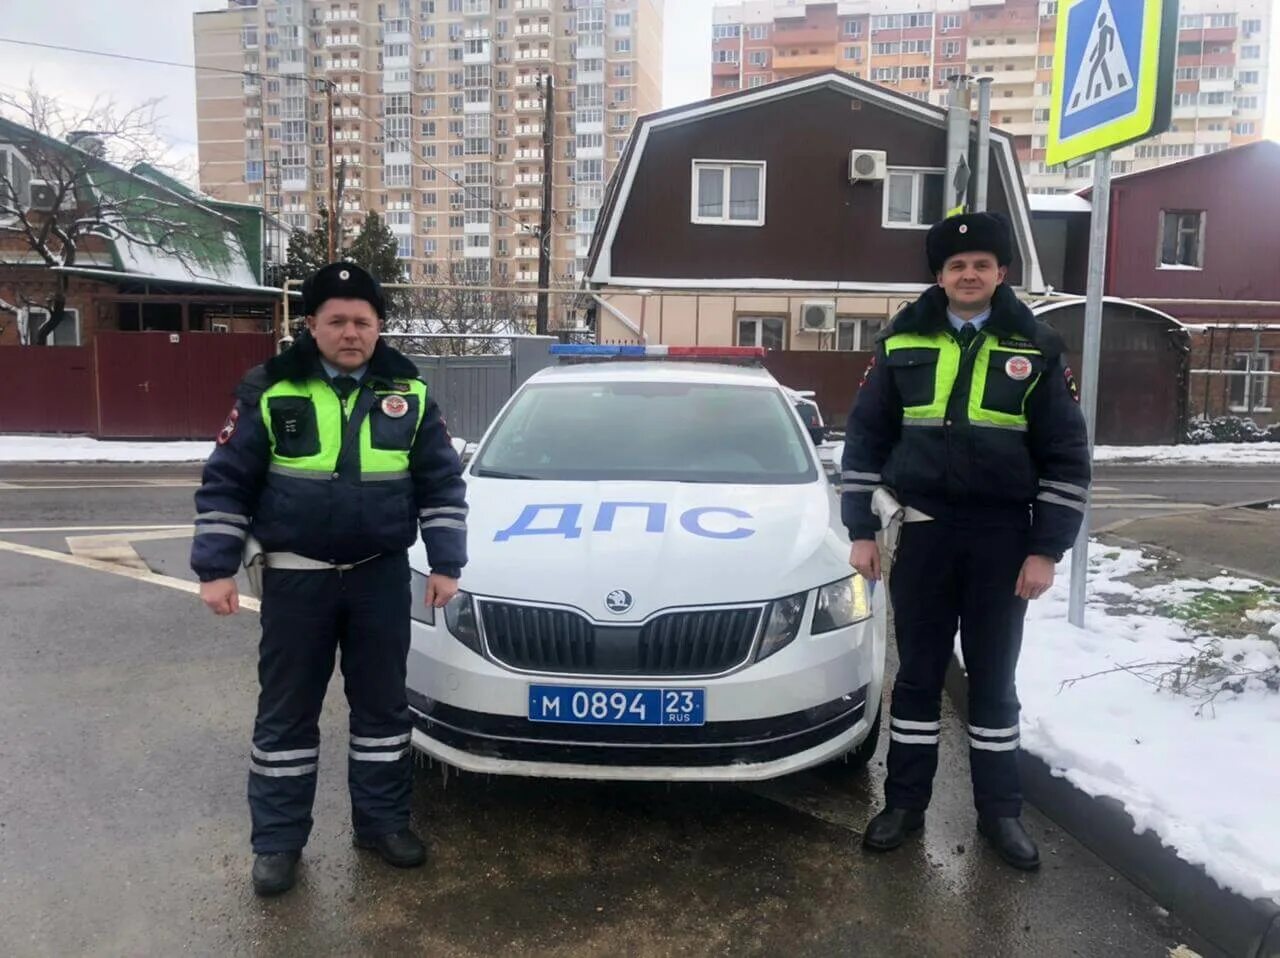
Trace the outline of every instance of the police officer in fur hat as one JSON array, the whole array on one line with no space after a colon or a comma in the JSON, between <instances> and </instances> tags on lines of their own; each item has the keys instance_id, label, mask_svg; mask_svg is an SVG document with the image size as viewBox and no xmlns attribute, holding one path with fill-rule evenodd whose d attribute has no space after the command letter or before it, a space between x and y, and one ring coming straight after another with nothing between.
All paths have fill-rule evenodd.
<instances>
[{"instance_id":1,"label":"police officer in fur hat","mask_svg":"<svg viewBox=\"0 0 1280 958\"><path fill-rule=\"evenodd\" d=\"M1027 604L1051 588L1056 564L1078 534L1091 476L1086 432L1061 340L1004 285L1014 249L1006 220L986 212L952 216L929 229L925 249L936 284L898 314L877 341L875 356L848 420L842 470L842 516L853 543L850 562L866 579L879 580L882 571L871 498L882 487L906 510L888 579L900 664L892 692L885 807L867 826L863 846L876 852L894 849L925 822L941 733L940 698L958 624L969 685L969 754L979 831L1005 861L1020 869L1035 869L1039 851L1020 821L1021 799L1018 776L1019 708L1014 679Z\"/></svg>"},{"instance_id":2,"label":"police officer in fur hat","mask_svg":"<svg viewBox=\"0 0 1280 958\"><path fill-rule=\"evenodd\" d=\"M350 711L348 770L354 843L400 868L422 865L426 847L410 828L411 724L405 685L410 635L410 575L407 552L421 531L430 565L424 601L437 609L453 597L466 557L466 503L460 463L437 406L413 363L379 337L386 304L378 282L353 262L337 262L315 272L302 286L307 329L288 350L249 372L237 389L237 400L218 438L198 491L191 563L201 582L201 599L219 616L238 612L237 572L248 537L260 543L265 556L262 591L258 710L249 760L248 793L252 819L253 883L258 894L278 894L293 886L300 854L310 834L318 768L320 711L338 649Z\"/></svg>"}]
</instances>

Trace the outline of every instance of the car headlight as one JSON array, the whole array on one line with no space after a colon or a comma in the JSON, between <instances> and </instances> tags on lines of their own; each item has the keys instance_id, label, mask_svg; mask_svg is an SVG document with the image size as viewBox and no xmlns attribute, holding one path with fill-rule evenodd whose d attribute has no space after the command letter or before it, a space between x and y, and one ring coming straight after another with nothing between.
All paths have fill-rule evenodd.
<instances>
[{"instance_id":1,"label":"car headlight","mask_svg":"<svg viewBox=\"0 0 1280 958\"><path fill-rule=\"evenodd\" d=\"M801 624L807 593L802 593L773 601L768 608L765 628L756 661L762 660L783 648L796 638Z\"/></svg>"},{"instance_id":2,"label":"car headlight","mask_svg":"<svg viewBox=\"0 0 1280 958\"><path fill-rule=\"evenodd\" d=\"M478 654L483 654L475 602L469 593L459 590L444 608L444 615L447 628L454 637Z\"/></svg>"},{"instance_id":3,"label":"car headlight","mask_svg":"<svg viewBox=\"0 0 1280 958\"><path fill-rule=\"evenodd\" d=\"M853 575L818 589L811 630L813 634L820 634L843 628L869 617L872 612L865 581L859 575Z\"/></svg>"}]
</instances>

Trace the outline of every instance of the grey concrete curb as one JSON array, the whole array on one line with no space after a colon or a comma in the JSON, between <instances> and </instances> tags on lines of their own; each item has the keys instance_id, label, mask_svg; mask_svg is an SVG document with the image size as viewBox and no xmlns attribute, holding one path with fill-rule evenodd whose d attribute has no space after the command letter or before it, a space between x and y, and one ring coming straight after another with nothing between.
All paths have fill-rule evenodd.
<instances>
[{"instance_id":1,"label":"grey concrete curb","mask_svg":"<svg viewBox=\"0 0 1280 958\"><path fill-rule=\"evenodd\" d=\"M1233 958L1280 958L1280 903L1250 899L1223 889L1199 866L1183 861L1151 832L1135 834L1134 821L1117 799L1091 797L1062 777L1054 776L1048 763L1024 751L1018 751L1022 786L1025 799L1135 884L1178 919ZM947 675L946 691L958 710L967 715L967 674L953 656Z\"/></svg>"}]
</instances>

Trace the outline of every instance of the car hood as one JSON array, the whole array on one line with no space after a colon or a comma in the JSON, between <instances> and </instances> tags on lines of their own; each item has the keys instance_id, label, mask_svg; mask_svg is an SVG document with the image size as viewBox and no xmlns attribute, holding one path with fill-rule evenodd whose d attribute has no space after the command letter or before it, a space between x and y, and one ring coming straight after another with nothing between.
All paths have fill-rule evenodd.
<instances>
[{"instance_id":1,"label":"car hood","mask_svg":"<svg viewBox=\"0 0 1280 958\"><path fill-rule=\"evenodd\" d=\"M602 622L640 621L658 610L675 606L761 601L804 591L850 574L845 548L831 529L831 501L826 481L799 485L745 486L716 484L528 481L469 477L469 558L461 588L478 595L573 606ZM624 612L612 611L605 598L619 589L629 594L632 603ZM411 561L422 572L426 560L419 542Z\"/></svg>"}]
</instances>

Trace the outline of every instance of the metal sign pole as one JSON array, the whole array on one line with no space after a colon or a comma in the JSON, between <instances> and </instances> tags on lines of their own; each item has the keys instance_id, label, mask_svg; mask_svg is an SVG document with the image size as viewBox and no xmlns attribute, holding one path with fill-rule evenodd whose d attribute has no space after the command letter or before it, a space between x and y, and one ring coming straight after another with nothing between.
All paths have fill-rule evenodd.
<instances>
[{"instance_id":1,"label":"metal sign pole","mask_svg":"<svg viewBox=\"0 0 1280 958\"><path fill-rule=\"evenodd\" d=\"M1092 459L1096 430L1096 415L1102 331L1103 301L1109 219L1111 164L1111 150L1101 150L1094 155L1092 203L1089 257L1080 390L1081 405L1087 427L1089 451ZM1089 531L1092 495L1090 495L1082 524L1072 551L1068 618L1071 624L1083 628L1088 560Z\"/></svg>"}]
</instances>

